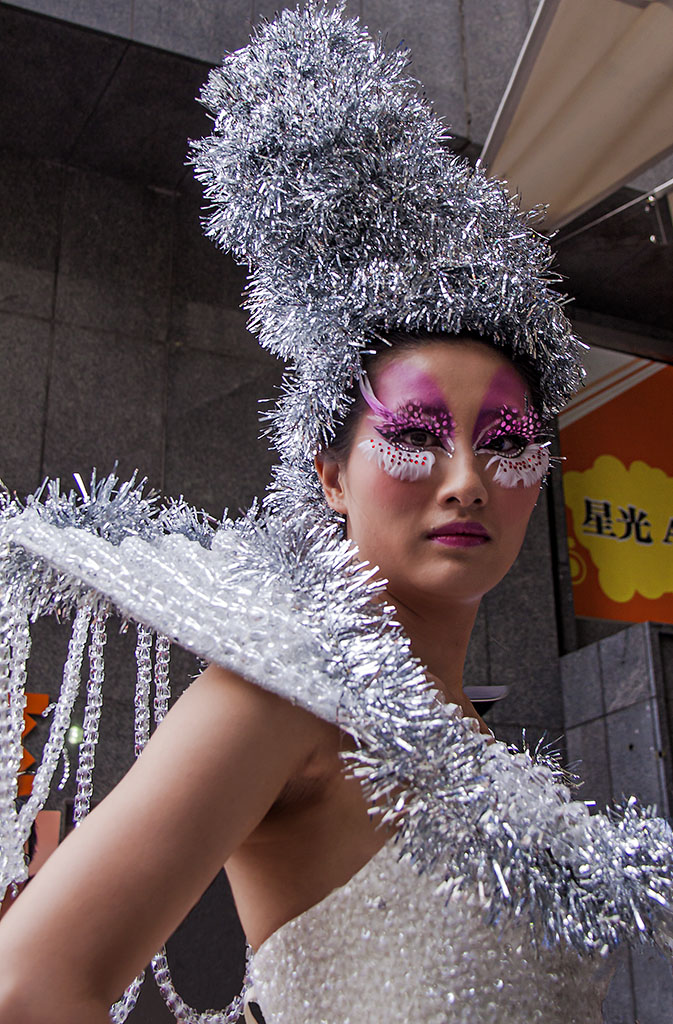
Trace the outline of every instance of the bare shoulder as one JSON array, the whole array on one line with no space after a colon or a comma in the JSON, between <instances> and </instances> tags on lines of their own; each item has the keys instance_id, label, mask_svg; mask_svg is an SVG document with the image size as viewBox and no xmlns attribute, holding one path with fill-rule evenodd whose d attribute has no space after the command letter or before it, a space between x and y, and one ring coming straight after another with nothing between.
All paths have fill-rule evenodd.
<instances>
[{"instance_id":1,"label":"bare shoulder","mask_svg":"<svg viewBox=\"0 0 673 1024\"><path fill-rule=\"evenodd\" d=\"M15 985L26 988L24 965L39 957L47 992L78 993L82 1000L105 1008L145 964L182 919L228 858L256 831L292 780L301 776L320 755L331 727L307 712L228 671L213 666L206 669L173 706L128 774L56 851L8 912L0 927L0 963L11 964Z\"/></svg>"},{"instance_id":2,"label":"bare shoulder","mask_svg":"<svg viewBox=\"0 0 673 1024\"><path fill-rule=\"evenodd\" d=\"M319 771L323 758L332 761L338 750L340 732L338 728L285 698L264 689L234 672L212 664L195 681L182 699L189 698L189 702L199 714L209 712L229 735L235 729L242 743L265 742L257 751L261 768L269 741L273 746L281 744L287 754L290 774ZM185 706L185 714L192 714L192 708Z\"/></svg>"}]
</instances>

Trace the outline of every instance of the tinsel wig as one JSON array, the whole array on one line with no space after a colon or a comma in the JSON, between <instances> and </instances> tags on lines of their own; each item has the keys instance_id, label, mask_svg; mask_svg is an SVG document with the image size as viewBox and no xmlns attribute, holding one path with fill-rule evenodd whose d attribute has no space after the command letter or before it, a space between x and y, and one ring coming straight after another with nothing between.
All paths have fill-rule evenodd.
<instances>
[{"instance_id":1,"label":"tinsel wig","mask_svg":"<svg viewBox=\"0 0 673 1024\"><path fill-rule=\"evenodd\" d=\"M213 135L192 144L192 158L209 204L205 228L207 235L250 267L249 323L263 346L289 362L282 394L270 415L271 433L286 469L308 467L316 451L330 442L349 405L349 389L360 374L361 357L377 336L393 331L477 334L533 368L542 417L551 417L565 404L581 383L580 345L563 311L563 297L551 289L549 241L532 226L540 211L522 213L504 185L448 151L444 128L405 71L409 55L400 49L389 53L355 21L344 20L344 4L313 0L306 7L287 11L258 30L247 47L225 56L223 64L211 73L200 98L214 116Z\"/></svg>"}]
</instances>

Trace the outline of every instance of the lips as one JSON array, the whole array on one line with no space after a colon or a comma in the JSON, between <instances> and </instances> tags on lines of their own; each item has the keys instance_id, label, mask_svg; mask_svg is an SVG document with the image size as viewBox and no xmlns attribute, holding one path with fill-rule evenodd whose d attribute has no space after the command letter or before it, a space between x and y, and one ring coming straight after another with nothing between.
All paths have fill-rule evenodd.
<instances>
[{"instance_id":1,"label":"lips","mask_svg":"<svg viewBox=\"0 0 673 1024\"><path fill-rule=\"evenodd\" d=\"M472 521L452 521L430 531L428 535L431 540L450 546L457 546L464 547L481 545L490 541L490 534L480 523Z\"/></svg>"}]
</instances>

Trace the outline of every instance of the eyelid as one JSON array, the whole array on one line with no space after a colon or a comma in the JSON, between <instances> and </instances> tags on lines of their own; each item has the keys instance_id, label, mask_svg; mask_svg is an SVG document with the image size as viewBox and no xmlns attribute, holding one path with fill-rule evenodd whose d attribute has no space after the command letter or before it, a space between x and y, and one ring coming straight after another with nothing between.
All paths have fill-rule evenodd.
<instances>
[{"instance_id":1,"label":"eyelid","mask_svg":"<svg viewBox=\"0 0 673 1024\"><path fill-rule=\"evenodd\" d=\"M386 425L382 425L375 428L386 441L406 450L419 451L419 447L410 442L402 440L402 435L415 431L425 433L432 439L433 443L427 445L425 449L434 448L442 448L445 452L452 454L455 446L450 436L442 437L428 427L420 425L413 425L405 427L391 426L387 429Z\"/></svg>"}]
</instances>

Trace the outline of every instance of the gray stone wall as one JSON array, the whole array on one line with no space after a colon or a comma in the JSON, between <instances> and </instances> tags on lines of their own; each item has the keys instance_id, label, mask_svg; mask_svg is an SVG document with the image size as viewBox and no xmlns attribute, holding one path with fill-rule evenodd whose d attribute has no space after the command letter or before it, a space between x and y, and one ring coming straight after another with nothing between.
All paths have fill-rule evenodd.
<instances>
[{"instance_id":1,"label":"gray stone wall","mask_svg":"<svg viewBox=\"0 0 673 1024\"><path fill-rule=\"evenodd\" d=\"M0 215L6 228L0 237L0 356L4 370L0 382L0 473L7 486L22 493L35 489L45 475L69 477L75 470L87 478L93 466L110 473L116 460L123 477L138 469L154 488L178 494L219 516L225 506L244 507L265 484L273 457L259 437L257 399L272 394L280 379L279 366L246 336L240 307L242 272L200 236L198 200L189 196L16 154L0 154Z\"/></svg>"},{"instance_id":2,"label":"gray stone wall","mask_svg":"<svg viewBox=\"0 0 673 1024\"><path fill-rule=\"evenodd\" d=\"M673 627L638 624L567 654L560 660L569 763L576 762L584 784L579 796L596 802L601 809L634 794L644 806L655 806L660 814L669 817L672 793L671 742L671 704L673 696ZM673 980L670 964L655 951L645 948L641 951L625 951L610 990L605 1013L606 1024L656 1024L673 1019Z\"/></svg>"},{"instance_id":3,"label":"gray stone wall","mask_svg":"<svg viewBox=\"0 0 673 1024\"><path fill-rule=\"evenodd\" d=\"M347 0L347 11L375 33L382 32L390 46L404 45L410 48L413 59L412 71L421 81L439 113L447 119L455 135L472 142L483 143L535 11L538 0ZM218 63L224 50L234 50L246 44L251 27L281 9L295 7L297 3L278 0L114 0L19 0L13 5L149 46L210 63Z\"/></svg>"}]
</instances>

